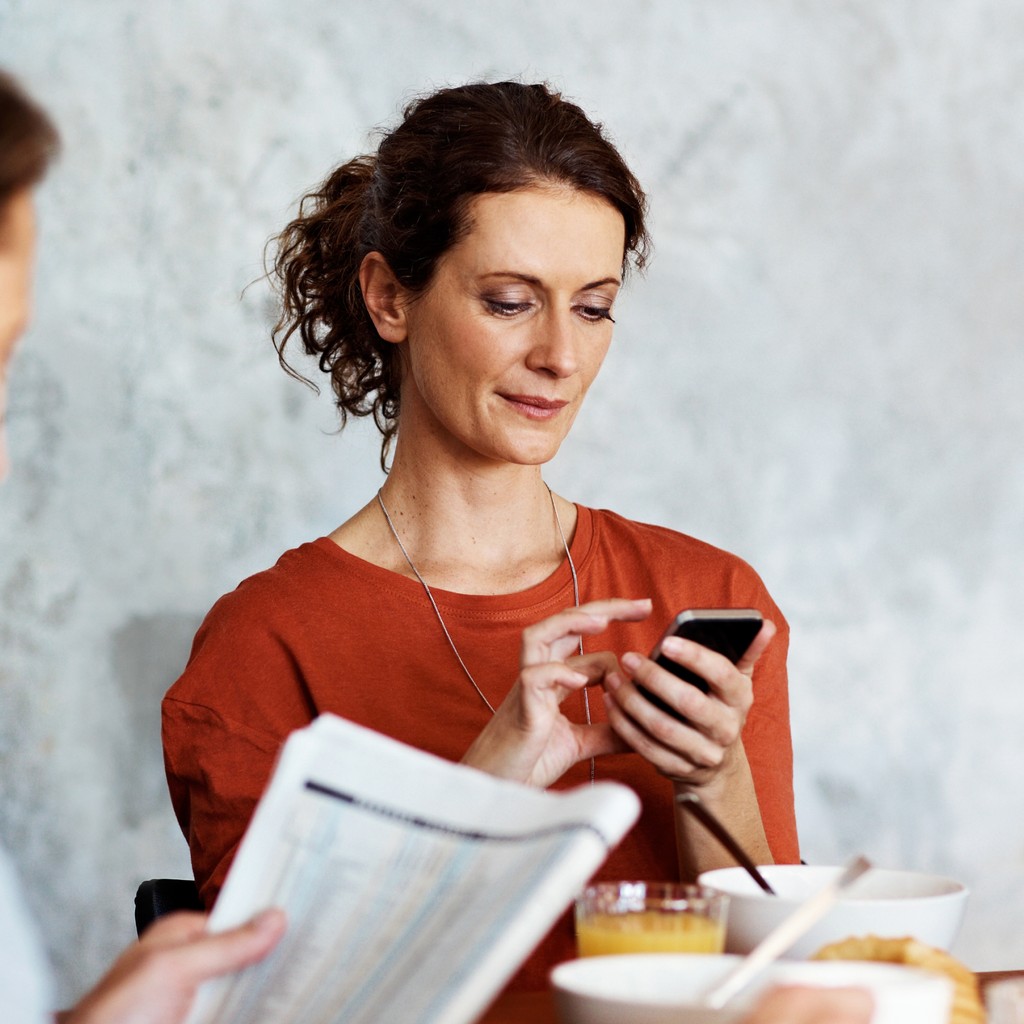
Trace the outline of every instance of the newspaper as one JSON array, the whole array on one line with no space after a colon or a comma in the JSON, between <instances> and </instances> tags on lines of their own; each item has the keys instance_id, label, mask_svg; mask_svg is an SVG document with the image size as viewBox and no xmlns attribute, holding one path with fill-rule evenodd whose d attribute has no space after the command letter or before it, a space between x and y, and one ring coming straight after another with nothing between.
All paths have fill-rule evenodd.
<instances>
[{"instance_id":1,"label":"newspaper","mask_svg":"<svg viewBox=\"0 0 1024 1024\"><path fill-rule=\"evenodd\" d=\"M476 1020L639 816L639 798L625 786L607 781L562 792L547 792L507 782L428 754L326 713L287 739L210 918L211 930L230 928L270 905L285 909L290 927L268 959L236 975L209 982L201 989L188 1024L406 1024L463 1024Z\"/></svg>"}]
</instances>

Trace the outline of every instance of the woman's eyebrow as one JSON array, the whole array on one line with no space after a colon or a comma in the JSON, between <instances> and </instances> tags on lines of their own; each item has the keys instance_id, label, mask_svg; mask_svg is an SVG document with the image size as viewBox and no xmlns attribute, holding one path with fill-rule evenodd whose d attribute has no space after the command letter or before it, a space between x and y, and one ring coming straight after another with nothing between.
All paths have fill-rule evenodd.
<instances>
[{"instance_id":1,"label":"woman's eyebrow","mask_svg":"<svg viewBox=\"0 0 1024 1024\"><path fill-rule=\"evenodd\" d=\"M481 275L483 279L496 277L503 278L512 278L532 285L543 286L543 282L539 277L516 271L497 270ZM621 279L611 276L582 285L578 290L582 291L592 289L603 285L610 284L621 286Z\"/></svg>"}]
</instances>

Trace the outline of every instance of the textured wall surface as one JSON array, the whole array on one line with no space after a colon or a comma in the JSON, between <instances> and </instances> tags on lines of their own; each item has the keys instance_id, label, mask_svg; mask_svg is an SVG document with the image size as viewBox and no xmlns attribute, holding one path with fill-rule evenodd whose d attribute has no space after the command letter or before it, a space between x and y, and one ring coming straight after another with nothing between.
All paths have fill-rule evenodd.
<instances>
[{"instance_id":1,"label":"textured wall surface","mask_svg":"<svg viewBox=\"0 0 1024 1024\"><path fill-rule=\"evenodd\" d=\"M0 836L17 859L68 998L80 991L133 935L131 897L140 878L188 871L186 850L166 799L159 748L158 699L184 662L195 624L217 596L294 544L330 530L368 499L379 480L375 438L360 426L337 437L330 405L283 375L269 342L270 296L258 278L264 241L284 224L298 195L340 160L369 147L372 127L393 121L404 99L439 85L496 76L551 80L606 124L652 195L655 262L623 297L611 360L548 479L567 496L682 529L739 552L760 570L794 627L791 671L799 814L805 858L828 863L862 850L884 865L940 870L969 882L974 892L957 951L978 969L1024 965L1024 796L1021 792L1024 678L1018 646L1024 613L1024 286L1024 7L1016 0L662 0L279 2L271 0L0 0L0 63L15 71L52 111L65 137L65 156L39 196L43 231L35 322L15 364L10 426L16 471L0 496Z\"/></svg>"}]
</instances>

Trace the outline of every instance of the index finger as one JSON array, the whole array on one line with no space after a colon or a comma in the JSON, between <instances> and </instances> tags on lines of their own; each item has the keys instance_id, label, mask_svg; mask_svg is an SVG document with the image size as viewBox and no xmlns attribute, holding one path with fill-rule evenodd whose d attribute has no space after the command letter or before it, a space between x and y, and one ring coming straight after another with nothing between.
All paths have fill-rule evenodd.
<instances>
[{"instance_id":1,"label":"index finger","mask_svg":"<svg viewBox=\"0 0 1024 1024\"><path fill-rule=\"evenodd\" d=\"M234 971L260 960L276 945L285 931L286 919L281 909L270 909L260 914L245 924L222 932L209 933L184 943L172 952L182 976L196 983Z\"/></svg>"},{"instance_id":2,"label":"index finger","mask_svg":"<svg viewBox=\"0 0 1024 1024\"><path fill-rule=\"evenodd\" d=\"M589 602L577 607L566 609L526 628L522 635L521 664L526 665L548 660L552 647L567 638L577 638L582 635L593 635L602 632L610 621L641 621L649 615L651 610L651 599L628 600L615 598Z\"/></svg>"},{"instance_id":3,"label":"index finger","mask_svg":"<svg viewBox=\"0 0 1024 1024\"><path fill-rule=\"evenodd\" d=\"M196 911L176 911L160 917L151 924L140 938L140 944L148 946L175 946L199 939L206 934L207 913Z\"/></svg>"},{"instance_id":4,"label":"index finger","mask_svg":"<svg viewBox=\"0 0 1024 1024\"><path fill-rule=\"evenodd\" d=\"M610 621L641 621L649 616L652 608L652 602L650 598L631 599L617 598L610 598L587 602L579 606L577 610L596 617L606 618Z\"/></svg>"}]
</instances>

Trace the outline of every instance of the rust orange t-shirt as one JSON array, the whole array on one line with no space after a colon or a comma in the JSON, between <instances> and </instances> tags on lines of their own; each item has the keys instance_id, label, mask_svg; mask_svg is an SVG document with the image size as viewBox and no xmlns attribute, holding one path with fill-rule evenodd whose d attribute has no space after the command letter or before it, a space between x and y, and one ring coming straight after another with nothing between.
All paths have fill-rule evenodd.
<instances>
[{"instance_id":1,"label":"rust orange t-shirt","mask_svg":"<svg viewBox=\"0 0 1024 1024\"><path fill-rule=\"evenodd\" d=\"M491 715L459 666L420 583L346 553L326 537L286 552L272 568L248 578L214 605L197 633L188 665L163 701L163 738L166 770L174 809L190 847L195 876L207 905L212 905L286 735L323 712L331 712L453 761L459 761ZM612 623L603 635L585 640L586 650L649 651L673 616L687 607L755 607L778 626L778 632L754 670L754 701L743 734L767 839L776 862L798 861L786 671L788 627L757 574L738 557L669 529L634 522L607 511L580 507L571 549L583 602L610 597L653 598L653 614L642 623ZM521 632L526 627L573 604L572 578L567 562L539 585L510 595L480 596L433 590L439 610L468 669L492 705L499 705L517 676ZM643 808L640 820L603 866L597 878L662 880L677 878L672 785L638 755L624 754L597 759L596 777L620 780L638 792ZM519 988L545 988L550 967L574 954L572 922L566 914L514 979ZM560 788L588 782L588 762L575 766L556 785ZM572 694L563 709L572 720L586 721L582 697ZM588 699L593 721L606 719L599 691Z\"/></svg>"}]
</instances>

